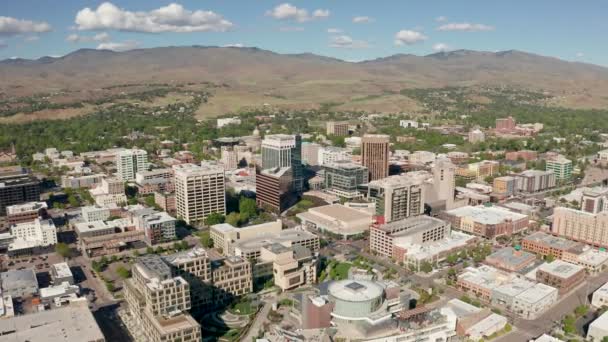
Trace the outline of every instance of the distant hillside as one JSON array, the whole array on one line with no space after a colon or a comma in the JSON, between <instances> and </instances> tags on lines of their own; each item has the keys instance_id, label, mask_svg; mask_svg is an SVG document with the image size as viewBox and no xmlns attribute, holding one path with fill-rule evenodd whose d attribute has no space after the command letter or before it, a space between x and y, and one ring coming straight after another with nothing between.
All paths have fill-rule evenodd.
<instances>
[{"instance_id":1,"label":"distant hillside","mask_svg":"<svg viewBox=\"0 0 608 342\"><path fill-rule=\"evenodd\" d=\"M605 107L608 103L608 69L594 65L572 62L516 51L505 51L496 53L463 50L420 56L400 54L368 61L354 63L312 54L280 54L256 48L195 47L168 47L134 50L123 52L83 49L59 58L47 57L36 60L15 59L0 61L0 90L5 96L21 96L58 90L89 91L118 84L149 83L178 83L207 81L230 86L217 94L218 110L233 110L239 107L267 103L288 106L307 106L329 102L344 104L349 109L391 111L405 106L412 101L388 95L398 93L399 89L453 86L513 86L528 89L548 91L561 98L559 105L581 107ZM385 96L391 106L384 106L386 101L364 99L351 104L352 100L371 96ZM221 101L234 102L234 106L221 109Z\"/></svg>"}]
</instances>

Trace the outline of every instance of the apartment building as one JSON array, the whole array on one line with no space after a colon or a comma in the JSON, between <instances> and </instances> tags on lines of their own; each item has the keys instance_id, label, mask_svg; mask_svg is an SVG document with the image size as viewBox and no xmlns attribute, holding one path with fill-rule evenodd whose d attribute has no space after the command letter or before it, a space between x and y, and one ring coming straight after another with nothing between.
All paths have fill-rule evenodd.
<instances>
[{"instance_id":1,"label":"apartment building","mask_svg":"<svg viewBox=\"0 0 608 342\"><path fill-rule=\"evenodd\" d=\"M546 161L546 170L554 173L557 180L561 181L562 180L569 180L572 175L573 165L572 161L568 159L561 155L559 155L553 158L548 158Z\"/></svg>"},{"instance_id":2,"label":"apartment building","mask_svg":"<svg viewBox=\"0 0 608 342\"><path fill-rule=\"evenodd\" d=\"M200 166L192 164L182 164L173 166L175 177L176 210L178 217L190 224L203 221L209 215L213 213L225 214L225 183L224 170L222 166L215 164L202 162Z\"/></svg>"},{"instance_id":3,"label":"apartment building","mask_svg":"<svg viewBox=\"0 0 608 342\"><path fill-rule=\"evenodd\" d=\"M203 312L215 307L221 307L235 298L252 292L253 286L252 279L252 270L250 262L243 258L233 256L222 259L213 260L203 248L195 248L191 250L177 253L163 257L164 261L173 268L175 273L187 280L191 284L192 310L196 312Z\"/></svg>"},{"instance_id":4,"label":"apartment building","mask_svg":"<svg viewBox=\"0 0 608 342\"><path fill-rule=\"evenodd\" d=\"M595 246L608 247L608 230L604 228L608 226L608 211L602 211L596 214L580 210L563 207L556 207L554 211L552 227L552 232L557 235L570 239L578 241Z\"/></svg>"},{"instance_id":5,"label":"apartment building","mask_svg":"<svg viewBox=\"0 0 608 342\"><path fill-rule=\"evenodd\" d=\"M365 134L362 138L361 151L362 161L362 165L368 168L370 176L369 179L373 181L388 177L389 173L389 169L388 165L389 159L389 150L390 138L388 135L376 134Z\"/></svg>"},{"instance_id":6,"label":"apartment building","mask_svg":"<svg viewBox=\"0 0 608 342\"><path fill-rule=\"evenodd\" d=\"M516 234L528 228L529 224L529 216L517 213L504 208L489 206L466 206L446 211L440 214L441 218L451 223L453 228L469 233L489 239L494 239L499 236Z\"/></svg>"},{"instance_id":7,"label":"apartment building","mask_svg":"<svg viewBox=\"0 0 608 342\"><path fill-rule=\"evenodd\" d=\"M165 192L163 191L171 192L174 190L173 177L173 170L170 168L162 168L158 169L137 171L135 175L135 182L138 189L138 193L144 195L159 191Z\"/></svg>"},{"instance_id":8,"label":"apartment building","mask_svg":"<svg viewBox=\"0 0 608 342\"><path fill-rule=\"evenodd\" d=\"M449 223L443 221L429 216L416 216L402 219L388 223L374 224L370 227L370 250L387 257L399 258L402 251L395 247L404 239L419 244L424 244L443 239L450 233L450 227Z\"/></svg>"},{"instance_id":9,"label":"apartment building","mask_svg":"<svg viewBox=\"0 0 608 342\"><path fill-rule=\"evenodd\" d=\"M63 175L61 178L61 188L72 188L76 189L83 188L91 188L96 186L100 184L102 180L105 176L104 174L86 174L82 175Z\"/></svg>"},{"instance_id":10,"label":"apartment building","mask_svg":"<svg viewBox=\"0 0 608 342\"><path fill-rule=\"evenodd\" d=\"M154 212L149 214L145 214L137 217L139 227L143 229L146 242L150 245L158 244L158 243L171 241L177 239L176 230L176 219L165 212Z\"/></svg>"},{"instance_id":11,"label":"apartment building","mask_svg":"<svg viewBox=\"0 0 608 342\"><path fill-rule=\"evenodd\" d=\"M407 174L402 175L392 176L383 179L371 181L368 185L368 191L367 195L368 199L376 203L376 215L384 217L385 222L397 221L412 216L421 215L424 211L424 188L423 181Z\"/></svg>"},{"instance_id":12,"label":"apartment building","mask_svg":"<svg viewBox=\"0 0 608 342\"><path fill-rule=\"evenodd\" d=\"M493 181L493 192L497 195L503 196L507 197L512 196L516 193L517 189L517 183L515 177L509 176L503 176L501 177L496 177Z\"/></svg>"},{"instance_id":13,"label":"apartment building","mask_svg":"<svg viewBox=\"0 0 608 342\"><path fill-rule=\"evenodd\" d=\"M86 206L81 208L81 215L85 222L89 222L102 221L106 220L110 218L111 214L110 208L106 207L102 207L94 205L90 206Z\"/></svg>"},{"instance_id":14,"label":"apartment building","mask_svg":"<svg viewBox=\"0 0 608 342\"><path fill-rule=\"evenodd\" d=\"M543 191L551 188L555 187L556 183L556 178L555 174L551 171L531 170L527 170L515 175L514 176L516 180L517 190L522 192L531 193Z\"/></svg>"},{"instance_id":15,"label":"apartment building","mask_svg":"<svg viewBox=\"0 0 608 342\"><path fill-rule=\"evenodd\" d=\"M127 306L127 312L132 318L132 328L139 334L143 335L146 341L156 342L173 341L192 342L201 340L201 331L200 326L188 313L191 307L190 286L186 280L179 276L174 277L169 266L158 255L152 255L139 258L132 268L132 278L125 280L124 285L124 295Z\"/></svg>"},{"instance_id":16,"label":"apartment building","mask_svg":"<svg viewBox=\"0 0 608 342\"><path fill-rule=\"evenodd\" d=\"M484 160L479 162L469 164L464 167L459 167L456 171L456 175L468 180L483 180L487 177L498 175L500 163L498 161L488 160Z\"/></svg>"},{"instance_id":17,"label":"apartment building","mask_svg":"<svg viewBox=\"0 0 608 342\"><path fill-rule=\"evenodd\" d=\"M328 135L343 136L348 136L349 134L349 123L344 121L343 122L333 121L328 121L326 124L326 132Z\"/></svg>"},{"instance_id":18,"label":"apartment building","mask_svg":"<svg viewBox=\"0 0 608 342\"><path fill-rule=\"evenodd\" d=\"M352 153L350 149L332 146L328 146L322 147L318 150L318 165L325 165L341 161L352 161Z\"/></svg>"},{"instance_id":19,"label":"apartment building","mask_svg":"<svg viewBox=\"0 0 608 342\"><path fill-rule=\"evenodd\" d=\"M103 178L100 185L93 188L88 191L95 202L97 206L105 207L120 206L127 203L127 198L125 194L125 188L123 180L116 178Z\"/></svg>"},{"instance_id":20,"label":"apartment building","mask_svg":"<svg viewBox=\"0 0 608 342\"><path fill-rule=\"evenodd\" d=\"M136 178L136 173L147 170L149 166L147 153L145 150L137 149L128 149L120 151L116 155L115 160L117 171L116 176L124 181L134 181Z\"/></svg>"}]
</instances>

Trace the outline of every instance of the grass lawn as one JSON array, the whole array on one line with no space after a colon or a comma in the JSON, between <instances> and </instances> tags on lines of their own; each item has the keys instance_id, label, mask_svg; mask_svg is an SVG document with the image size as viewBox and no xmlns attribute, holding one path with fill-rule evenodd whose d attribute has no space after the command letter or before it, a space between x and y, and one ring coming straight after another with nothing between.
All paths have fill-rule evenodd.
<instances>
[{"instance_id":1,"label":"grass lawn","mask_svg":"<svg viewBox=\"0 0 608 342\"><path fill-rule=\"evenodd\" d=\"M236 304L230 309L230 312L235 314L242 315L248 315L253 313L254 312L254 308L251 304L250 302L240 302Z\"/></svg>"}]
</instances>

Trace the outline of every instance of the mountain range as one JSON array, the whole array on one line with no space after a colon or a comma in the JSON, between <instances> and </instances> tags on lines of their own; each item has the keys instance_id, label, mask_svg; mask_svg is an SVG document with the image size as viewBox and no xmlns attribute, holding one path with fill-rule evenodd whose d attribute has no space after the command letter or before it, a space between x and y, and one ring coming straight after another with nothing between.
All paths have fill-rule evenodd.
<instances>
[{"instance_id":1,"label":"mountain range","mask_svg":"<svg viewBox=\"0 0 608 342\"><path fill-rule=\"evenodd\" d=\"M385 96L396 105L388 107L393 110L406 100L390 97L403 88L431 88L449 86L507 86L549 92L562 99L560 105L579 107L605 107L608 103L608 68L590 64L571 62L514 50L495 52L460 50L421 56L402 54L358 62L350 62L313 54L281 54L257 48L191 46L193 47L165 47L133 50L122 52L104 50L82 49L61 57L45 57L35 60L11 59L0 61L0 91L6 96L21 96L58 90L89 91L118 84L208 82L228 85L219 95L218 101L233 99L241 105L256 105L274 98L278 104L306 106L328 102L349 104L354 99L361 99L359 105L374 111L374 104L370 96L376 97Z\"/></svg>"}]
</instances>

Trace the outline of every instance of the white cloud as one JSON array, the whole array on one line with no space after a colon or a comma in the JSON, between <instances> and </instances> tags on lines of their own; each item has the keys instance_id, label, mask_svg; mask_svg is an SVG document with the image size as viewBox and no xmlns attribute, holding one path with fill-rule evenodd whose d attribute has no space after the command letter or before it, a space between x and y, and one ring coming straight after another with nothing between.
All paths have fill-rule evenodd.
<instances>
[{"instance_id":1,"label":"white cloud","mask_svg":"<svg viewBox=\"0 0 608 342\"><path fill-rule=\"evenodd\" d=\"M331 38L329 46L333 48L344 48L351 49L368 48L370 47L368 42L360 40L353 40L350 36L344 35L338 35L340 36L335 36Z\"/></svg>"},{"instance_id":2,"label":"white cloud","mask_svg":"<svg viewBox=\"0 0 608 342\"><path fill-rule=\"evenodd\" d=\"M104 42L98 45L97 49L101 50L124 51L135 49L141 46L141 43L140 43L136 41L129 40L131 41L115 42Z\"/></svg>"},{"instance_id":3,"label":"white cloud","mask_svg":"<svg viewBox=\"0 0 608 342\"><path fill-rule=\"evenodd\" d=\"M576 57L580 58L585 56L585 54L581 52L577 52L579 53L576 53Z\"/></svg>"},{"instance_id":4,"label":"white cloud","mask_svg":"<svg viewBox=\"0 0 608 342\"><path fill-rule=\"evenodd\" d=\"M199 10L193 11L185 9L182 5L174 3L168 5L148 12L143 11L133 12L122 9L109 2L104 2L97 9L93 10L87 7L81 10L77 13L75 21L79 30L94 30L111 29L124 31L154 33L169 32L176 32L180 33L209 31L222 32L230 29L235 25L215 12Z\"/></svg>"},{"instance_id":5,"label":"white cloud","mask_svg":"<svg viewBox=\"0 0 608 342\"><path fill-rule=\"evenodd\" d=\"M463 23L448 23L438 27L437 30L442 31L459 31L472 32L487 31L491 31L495 29L493 26L483 24Z\"/></svg>"},{"instance_id":6,"label":"white cloud","mask_svg":"<svg viewBox=\"0 0 608 342\"><path fill-rule=\"evenodd\" d=\"M343 30L338 28L328 28L327 31L327 33L334 34L338 34L343 32Z\"/></svg>"},{"instance_id":7,"label":"white cloud","mask_svg":"<svg viewBox=\"0 0 608 342\"><path fill-rule=\"evenodd\" d=\"M418 43L424 41L428 39L428 37L421 33L417 31L411 30L401 30L395 34L394 45L410 45Z\"/></svg>"},{"instance_id":8,"label":"white cloud","mask_svg":"<svg viewBox=\"0 0 608 342\"><path fill-rule=\"evenodd\" d=\"M284 26L286 27L281 27L280 26L279 31L284 32L299 32L304 31L304 27L290 26Z\"/></svg>"},{"instance_id":9,"label":"white cloud","mask_svg":"<svg viewBox=\"0 0 608 342\"><path fill-rule=\"evenodd\" d=\"M360 23L370 23L374 21L374 19L370 17L366 16L355 16L354 18L353 16L352 22L355 23L359 24Z\"/></svg>"},{"instance_id":10,"label":"white cloud","mask_svg":"<svg viewBox=\"0 0 608 342\"><path fill-rule=\"evenodd\" d=\"M299 8L289 3L284 3L277 6L273 9L266 12L266 15L281 20L294 20L298 22L305 22L317 19L321 19L329 17L331 11L324 9L316 9L312 14L309 14L308 10L303 8Z\"/></svg>"},{"instance_id":11,"label":"white cloud","mask_svg":"<svg viewBox=\"0 0 608 342\"><path fill-rule=\"evenodd\" d=\"M24 39L25 42L32 42L37 41L41 38L38 36L29 36Z\"/></svg>"},{"instance_id":12,"label":"white cloud","mask_svg":"<svg viewBox=\"0 0 608 342\"><path fill-rule=\"evenodd\" d=\"M93 36L86 36L75 34L71 34L66 37L66 41L74 43L78 43L101 42L109 42L111 38L109 34L105 32L101 32L101 33L96 34Z\"/></svg>"},{"instance_id":13,"label":"white cloud","mask_svg":"<svg viewBox=\"0 0 608 342\"><path fill-rule=\"evenodd\" d=\"M438 22L445 22L447 21L447 17L445 16L439 16L435 18L435 21Z\"/></svg>"},{"instance_id":14,"label":"white cloud","mask_svg":"<svg viewBox=\"0 0 608 342\"><path fill-rule=\"evenodd\" d=\"M0 35L13 35L29 33L42 33L51 31L52 29L51 25L45 22L37 22L28 20L18 19L10 17L0 16Z\"/></svg>"},{"instance_id":15,"label":"white cloud","mask_svg":"<svg viewBox=\"0 0 608 342\"><path fill-rule=\"evenodd\" d=\"M222 46L224 47L226 47L241 48L245 46L241 43L235 43L233 44L228 44Z\"/></svg>"},{"instance_id":16,"label":"white cloud","mask_svg":"<svg viewBox=\"0 0 608 342\"><path fill-rule=\"evenodd\" d=\"M433 45L432 48L435 52L444 52L453 50L453 48L447 44L443 43L437 43Z\"/></svg>"}]
</instances>

